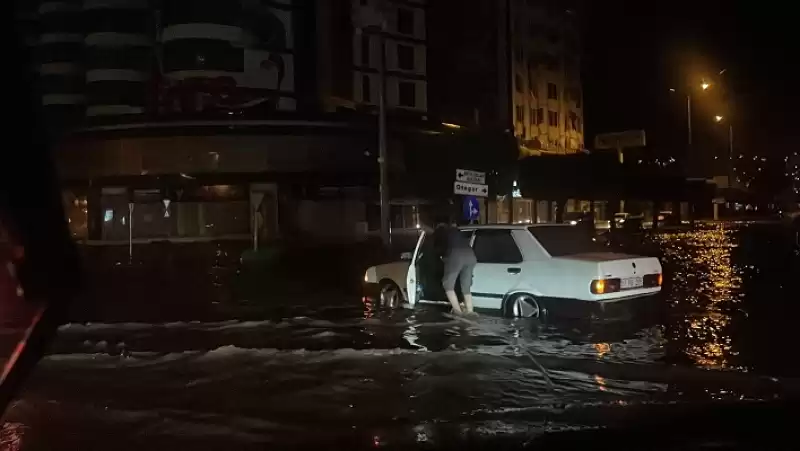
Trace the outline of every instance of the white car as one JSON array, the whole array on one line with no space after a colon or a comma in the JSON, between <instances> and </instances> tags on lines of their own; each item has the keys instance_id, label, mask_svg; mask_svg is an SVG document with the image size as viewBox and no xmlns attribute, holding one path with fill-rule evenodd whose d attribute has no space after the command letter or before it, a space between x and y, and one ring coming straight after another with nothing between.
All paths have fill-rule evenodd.
<instances>
[{"instance_id":1,"label":"white car","mask_svg":"<svg viewBox=\"0 0 800 451\"><path fill-rule=\"evenodd\" d=\"M472 294L475 308L494 311L510 317L536 317L544 307L550 309L574 300L600 304L654 295L661 290L662 268L658 258L613 253L603 249L584 229L568 225L552 224L508 225L466 226L459 228L470 240L478 261L473 274ZM413 254L406 254L404 260L370 267L366 270L364 281L383 307L392 308L404 307L411 308L418 304L448 304L441 286L442 266L439 257L435 255L430 235L421 231Z\"/></svg>"}]
</instances>

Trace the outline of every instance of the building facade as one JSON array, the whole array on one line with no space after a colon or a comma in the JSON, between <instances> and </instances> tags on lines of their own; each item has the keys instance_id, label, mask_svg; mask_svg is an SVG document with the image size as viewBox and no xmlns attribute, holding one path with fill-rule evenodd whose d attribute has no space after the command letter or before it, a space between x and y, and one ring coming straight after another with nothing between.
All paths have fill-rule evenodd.
<instances>
[{"instance_id":1,"label":"building facade","mask_svg":"<svg viewBox=\"0 0 800 451\"><path fill-rule=\"evenodd\" d=\"M431 113L449 122L512 130L519 143L523 155L554 154L571 154L584 148L582 91L580 77L580 39L577 12L562 1L534 0L473 1L467 6L456 0L438 0L431 4L429 19L431 30L428 45L434 57L430 59Z\"/></svg>"},{"instance_id":2,"label":"building facade","mask_svg":"<svg viewBox=\"0 0 800 451\"><path fill-rule=\"evenodd\" d=\"M25 34L31 34L42 107L57 133L56 160L64 185L64 201L75 238L109 242L172 239L257 239L262 243L280 236L363 237L370 229L370 212L377 203L377 140L374 125L380 43L384 44L387 104L390 113L420 118L427 110L425 1L380 2L387 21L383 33L356 28L353 17L362 6L377 6L379 2L343 0L215 0L204 2L185 0L68 0L42 2L25 15Z\"/></svg>"},{"instance_id":3,"label":"building facade","mask_svg":"<svg viewBox=\"0 0 800 451\"><path fill-rule=\"evenodd\" d=\"M514 130L524 154L546 153L567 154L575 153L584 148L582 92L580 78L580 43L576 12L563 2L547 2L532 0L510 1L510 32L513 55L510 62L513 103Z\"/></svg>"},{"instance_id":4,"label":"building facade","mask_svg":"<svg viewBox=\"0 0 800 451\"><path fill-rule=\"evenodd\" d=\"M374 110L378 104L380 66L385 69L385 101L391 115L422 115L428 111L427 54L427 0L331 0L317 3L318 43L318 78L323 107L327 112L342 109ZM375 21L376 26L365 26L368 21ZM376 23L382 20L384 24L382 30Z\"/></svg>"},{"instance_id":5,"label":"building facade","mask_svg":"<svg viewBox=\"0 0 800 451\"><path fill-rule=\"evenodd\" d=\"M85 65L85 113L86 117L130 115L143 115L147 112L149 87L154 71L154 54L156 42L154 31L154 14L148 0L85 0L82 5L81 19L84 25L83 54Z\"/></svg>"},{"instance_id":6,"label":"building facade","mask_svg":"<svg viewBox=\"0 0 800 451\"><path fill-rule=\"evenodd\" d=\"M83 58L84 49L83 2L78 0L65 1L44 1L39 4L37 21L39 30L38 45L33 49L34 59L38 68L38 77L37 84L44 115L54 123L75 123L84 115L86 99L85 80L86 74Z\"/></svg>"}]
</instances>

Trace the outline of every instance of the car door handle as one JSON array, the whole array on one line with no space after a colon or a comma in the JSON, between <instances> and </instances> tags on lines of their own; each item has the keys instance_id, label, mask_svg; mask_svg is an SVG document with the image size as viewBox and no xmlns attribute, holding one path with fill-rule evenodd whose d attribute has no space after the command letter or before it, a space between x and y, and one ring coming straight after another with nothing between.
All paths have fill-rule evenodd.
<instances>
[{"instance_id":1,"label":"car door handle","mask_svg":"<svg viewBox=\"0 0 800 451\"><path fill-rule=\"evenodd\" d=\"M521 273L521 268L516 267L509 267L511 268L507 268L507 272L511 274L517 274Z\"/></svg>"}]
</instances>

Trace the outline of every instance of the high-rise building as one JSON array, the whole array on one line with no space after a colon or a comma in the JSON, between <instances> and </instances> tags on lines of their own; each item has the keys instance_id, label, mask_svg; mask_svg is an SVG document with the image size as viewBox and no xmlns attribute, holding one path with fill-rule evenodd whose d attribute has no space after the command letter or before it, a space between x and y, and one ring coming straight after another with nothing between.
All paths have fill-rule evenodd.
<instances>
[{"instance_id":1,"label":"high-rise building","mask_svg":"<svg viewBox=\"0 0 800 451\"><path fill-rule=\"evenodd\" d=\"M153 74L155 37L154 32L154 13L150 8L150 0L84 0L82 7L82 17L85 35L83 52L85 67L86 116L142 115L147 111L149 86Z\"/></svg>"},{"instance_id":2,"label":"high-rise building","mask_svg":"<svg viewBox=\"0 0 800 451\"><path fill-rule=\"evenodd\" d=\"M393 114L423 114L428 110L427 53L426 0L330 0L318 2L318 16L319 80L324 108L329 111L342 107L363 109L375 107L378 103L380 64L384 68L386 105ZM364 26L370 21L374 22L375 26ZM382 21L383 27L377 24Z\"/></svg>"},{"instance_id":3,"label":"high-rise building","mask_svg":"<svg viewBox=\"0 0 800 451\"><path fill-rule=\"evenodd\" d=\"M38 44L34 50L34 58L38 67L38 85L44 114L56 123L74 122L83 116L86 101L85 88L85 68L83 64L84 32L82 13L83 2L79 0L66 0L64 1L45 1L40 3L38 9L38 23L39 33Z\"/></svg>"},{"instance_id":4,"label":"high-rise building","mask_svg":"<svg viewBox=\"0 0 800 451\"><path fill-rule=\"evenodd\" d=\"M40 2L34 12L16 11L22 35L36 35L35 50L41 103L58 132L54 155L62 179L69 223L76 237L102 241L143 240L163 238L224 238L268 240L291 233L334 236L362 236L369 224L367 211L377 204L374 106L377 102L378 42L385 41L386 95L389 112L419 115L426 110L425 26L424 1L389 1L383 11L388 23L382 34L353 26L353 12L368 2L344 0L66 0ZM371 93L362 91L366 79L372 79ZM370 56L359 54L363 44ZM336 114L342 105L350 112Z\"/></svg>"},{"instance_id":5,"label":"high-rise building","mask_svg":"<svg viewBox=\"0 0 800 451\"><path fill-rule=\"evenodd\" d=\"M511 61L514 114L514 129L524 152L574 153L583 148L583 110L580 71L579 33L577 28L576 13L562 2L528 1L511 1L511 46L514 54Z\"/></svg>"},{"instance_id":6,"label":"high-rise building","mask_svg":"<svg viewBox=\"0 0 800 451\"><path fill-rule=\"evenodd\" d=\"M471 124L513 130L523 154L532 155L545 153L560 154L575 153L584 147L583 122L583 99L580 78L580 38L577 21L577 12L566 5L571 2L539 0L477 0L466 5L458 0L438 0L431 3L429 18L431 33L428 40L429 50L433 56L430 60L431 112L448 122Z\"/></svg>"},{"instance_id":7,"label":"high-rise building","mask_svg":"<svg viewBox=\"0 0 800 451\"><path fill-rule=\"evenodd\" d=\"M226 110L234 114L250 108L256 111L293 111L297 109L295 90L295 54L294 11L300 2L283 1L265 2L254 0L204 2L164 0L156 33L159 45L158 64L162 92L161 107L166 113L195 113L211 110Z\"/></svg>"}]
</instances>

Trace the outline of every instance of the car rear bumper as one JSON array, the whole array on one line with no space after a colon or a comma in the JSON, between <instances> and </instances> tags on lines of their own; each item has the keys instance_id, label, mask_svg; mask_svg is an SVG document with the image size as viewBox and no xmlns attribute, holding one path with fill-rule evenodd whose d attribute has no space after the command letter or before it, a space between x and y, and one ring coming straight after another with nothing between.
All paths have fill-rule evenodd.
<instances>
[{"instance_id":1,"label":"car rear bumper","mask_svg":"<svg viewBox=\"0 0 800 451\"><path fill-rule=\"evenodd\" d=\"M605 304L620 302L646 297L658 294L661 290L661 286L653 286L655 287L641 288L619 292L601 295L591 295L592 299L587 299L586 302L595 302Z\"/></svg>"},{"instance_id":2,"label":"car rear bumper","mask_svg":"<svg viewBox=\"0 0 800 451\"><path fill-rule=\"evenodd\" d=\"M548 298L540 299L540 302L550 316L566 318L588 318L593 316L608 317L622 316L632 313L637 314L643 311L652 311L660 305L660 292L646 293L602 301L592 301L575 299L555 298Z\"/></svg>"}]
</instances>

